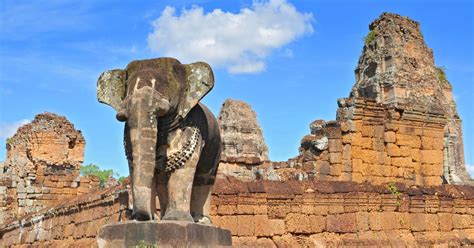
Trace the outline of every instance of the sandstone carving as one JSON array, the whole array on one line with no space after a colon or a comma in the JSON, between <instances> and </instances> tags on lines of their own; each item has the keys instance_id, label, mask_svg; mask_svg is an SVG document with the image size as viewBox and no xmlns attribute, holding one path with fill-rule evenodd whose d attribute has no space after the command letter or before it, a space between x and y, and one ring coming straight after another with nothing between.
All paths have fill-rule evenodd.
<instances>
[{"instance_id":1,"label":"sandstone carving","mask_svg":"<svg viewBox=\"0 0 474 248\"><path fill-rule=\"evenodd\" d=\"M137 220L155 220L155 197L159 197L162 220L172 220L196 222L209 224L209 205L211 189L214 182L220 155L220 135L217 120L207 108L199 102L212 88L214 84L213 72L208 64L201 62L184 65L171 57L130 62L125 70L113 70L105 72L99 78L97 88L98 100L113 107L117 112L117 120L125 122L125 147L130 170L133 198L133 218Z\"/></svg>"},{"instance_id":2,"label":"sandstone carving","mask_svg":"<svg viewBox=\"0 0 474 248\"><path fill-rule=\"evenodd\" d=\"M221 161L229 163L242 163L248 165L254 165L263 163L264 161L268 161L268 149L264 140L262 131L257 120L256 114L252 109L250 105L242 101L227 99L223 104L218 117L222 136L222 144L223 148L222 152Z\"/></svg>"}]
</instances>

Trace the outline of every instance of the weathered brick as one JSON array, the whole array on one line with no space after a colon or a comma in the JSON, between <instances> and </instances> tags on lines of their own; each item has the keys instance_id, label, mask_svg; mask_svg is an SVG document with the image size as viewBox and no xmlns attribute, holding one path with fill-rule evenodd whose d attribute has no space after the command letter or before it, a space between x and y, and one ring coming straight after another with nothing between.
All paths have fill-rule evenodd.
<instances>
[{"instance_id":1,"label":"weathered brick","mask_svg":"<svg viewBox=\"0 0 474 248\"><path fill-rule=\"evenodd\" d=\"M386 145L387 151L388 156L393 157L397 157L401 156L401 154L400 149L398 145L391 143L389 143Z\"/></svg>"},{"instance_id":2,"label":"weathered brick","mask_svg":"<svg viewBox=\"0 0 474 248\"><path fill-rule=\"evenodd\" d=\"M340 152L336 153L331 153L333 152L329 153L329 160L331 164L340 163L342 162L342 154Z\"/></svg>"},{"instance_id":3,"label":"weathered brick","mask_svg":"<svg viewBox=\"0 0 474 248\"><path fill-rule=\"evenodd\" d=\"M441 150L421 150L421 162L427 164L442 164L443 162L443 151Z\"/></svg>"},{"instance_id":4,"label":"weathered brick","mask_svg":"<svg viewBox=\"0 0 474 248\"><path fill-rule=\"evenodd\" d=\"M324 230L326 225L325 219L323 216L315 215L311 215L299 214L289 213L285 219L286 231L297 234L305 234L316 233L320 232Z\"/></svg>"},{"instance_id":5,"label":"weathered brick","mask_svg":"<svg viewBox=\"0 0 474 248\"><path fill-rule=\"evenodd\" d=\"M234 235L238 235L238 227L237 216L233 215L235 216L214 216L212 219L214 224L219 227L230 230L233 236Z\"/></svg>"},{"instance_id":6,"label":"weathered brick","mask_svg":"<svg viewBox=\"0 0 474 248\"><path fill-rule=\"evenodd\" d=\"M329 142L329 152L342 152L342 148L343 148L342 144L342 140L340 139L330 139Z\"/></svg>"},{"instance_id":7,"label":"weathered brick","mask_svg":"<svg viewBox=\"0 0 474 248\"><path fill-rule=\"evenodd\" d=\"M284 220L276 219L269 219L270 223L271 233L274 235L281 235L285 233L286 232L285 227L285 222Z\"/></svg>"},{"instance_id":8,"label":"weathered brick","mask_svg":"<svg viewBox=\"0 0 474 248\"><path fill-rule=\"evenodd\" d=\"M421 141L420 137L411 135L397 134L396 144L402 146L402 145L407 146L414 148L420 148L421 146Z\"/></svg>"},{"instance_id":9,"label":"weathered brick","mask_svg":"<svg viewBox=\"0 0 474 248\"><path fill-rule=\"evenodd\" d=\"M395 143L396 141L396 133L392 131L388 131L384 133L384 141L387 143Z\"/></svg>"},{"instance_id":10,"label":"weathered brick","mask_svg":"<svg viewBox=\"0 0 474 248\"><path fill-rule=\"evenodd\" d=\"M441 164L422 164L421 169L422 173L426 176L442 176L443 174L443 165Z\"/></svg>"},{"instance_id":11,"label":"weathered brick","mask_svg":"<svg viewBox=\"0 0 474 248\"><path fill-rule=\"evenodd\" d=\"M255 219L253 215L237 215L237 226L238 224L237 230L237 234L240 236L253 236L255 232Z\"/></svg>"},{"instance_id":12,"label":"weathered brick","mask_svg":"<svg viewBox=\"0 0 474 248\"><path fill-rule=\"evenodd\" d=\"M412 167L412 162L411 158L407 157L393 157L392 156L391 161L392 166L403 167Z\"/></svg>"},{"instance_id":13,"label":"weathered brick","mask_svg":"<svg viewBox=\"0 0 474 248\"><path fill-rule=\"evenodd\" d=\"M362 160L366 163L373 164L377 162L377 158L376 151L370 150L362 150Z\"/></svg>"},{"instance_id":14,"label":"weathered brick","mask_svg":"<svg viewBox=\"0 0 474 248\"><path fill-rule=\"evenodd\" d=\"M327 218L327 231L331 232L342 233L353 233L357 232L357 219L355 213L346 213L348 214L329 215Z\"/></svg>"},{"instance_id":15,"label":"weathered brick","mask_svg":"<svg viewBox=\"0 0 474 248\"><path fill-rule=\"evenodd\" d=\"M439 227L440 231L450 231L453 229L452 214L450 213L438 213L438 215Z\"/></svg>"},{"instance_id":16,"label":"weathered brick","mask_svg":"<svg viewBox=\"0 0 474 248\"><path fill-rule=\"evenodd\" d=\"M375 130L374 126L364 125L363 125L361 129L362 136L367 137L374 137Z\"/></svg>"}]
</instances>

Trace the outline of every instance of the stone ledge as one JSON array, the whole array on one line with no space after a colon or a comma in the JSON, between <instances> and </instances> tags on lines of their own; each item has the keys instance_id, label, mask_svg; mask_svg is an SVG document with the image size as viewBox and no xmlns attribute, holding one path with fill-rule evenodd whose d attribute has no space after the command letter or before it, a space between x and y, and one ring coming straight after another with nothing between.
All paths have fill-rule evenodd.
<instances>
[{"instance_id":1,"label":"stone ledge","mask_svg":"<svg viewBox=\"0 0 474 248\"><path fill-rule=\"evenodd\" d=\"M144 245L148 247L159 247L163 246L178 247L193 247L197 246L210 247L215 247L232 246L232 240L231 231L217 227L187 222L173 221L150 221L142 222L130 221L128 222L105 225L98 231L97 240L100 248L133 247Z\"/></svg>"}]
</instances>

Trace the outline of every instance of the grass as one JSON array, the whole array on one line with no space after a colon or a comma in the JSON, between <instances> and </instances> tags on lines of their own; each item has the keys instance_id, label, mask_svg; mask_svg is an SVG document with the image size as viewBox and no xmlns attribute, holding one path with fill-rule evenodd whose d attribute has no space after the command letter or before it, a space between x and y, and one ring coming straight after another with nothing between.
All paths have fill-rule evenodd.
<instances>
[{"instance_id":1,"label":"grass","mask_svg":"<svg viewBox=\"0 0 474 248\"><path fill-rule=\"evenodd\" d=\"M393 183L388 183L387 186L387 188L391 194L397 195L397 196L401 194L400 192L394 183L392 182Z\"/></svg>"},{"instance_id":2,"label":"grass","mask_svg":"<svg viewBox=\"0 0 474 248\"><path fill-rule=\"evenodd\" d=\"M373 41L375 40L376 33L375 30L371 30L368 34L364 39L365 46L366 45L367 45Z\"/></svg>"}]
</instances>

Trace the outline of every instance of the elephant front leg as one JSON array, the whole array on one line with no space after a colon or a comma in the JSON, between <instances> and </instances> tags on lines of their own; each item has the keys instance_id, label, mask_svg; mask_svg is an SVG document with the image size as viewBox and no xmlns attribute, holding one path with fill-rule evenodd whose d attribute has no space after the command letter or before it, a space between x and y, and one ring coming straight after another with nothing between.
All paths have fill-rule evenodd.
<instances>
[{"instance_id":1,"label":"elephant front leg","mask_svg":"<svg viewBox=\"0 0 474 248\"><path fill-rule=\"evenodd\" d=\"M191 200L191 196L196 168L201 152L201 145L202 141L199 135L196 141L191 155L186 158L179 158L186 161L183 166L171 172L170 173L167 186L168 195L167 200L168 200L163 220L173 220L194 222L193 218L190 213Z\"/></svg>"}]
</instances>

